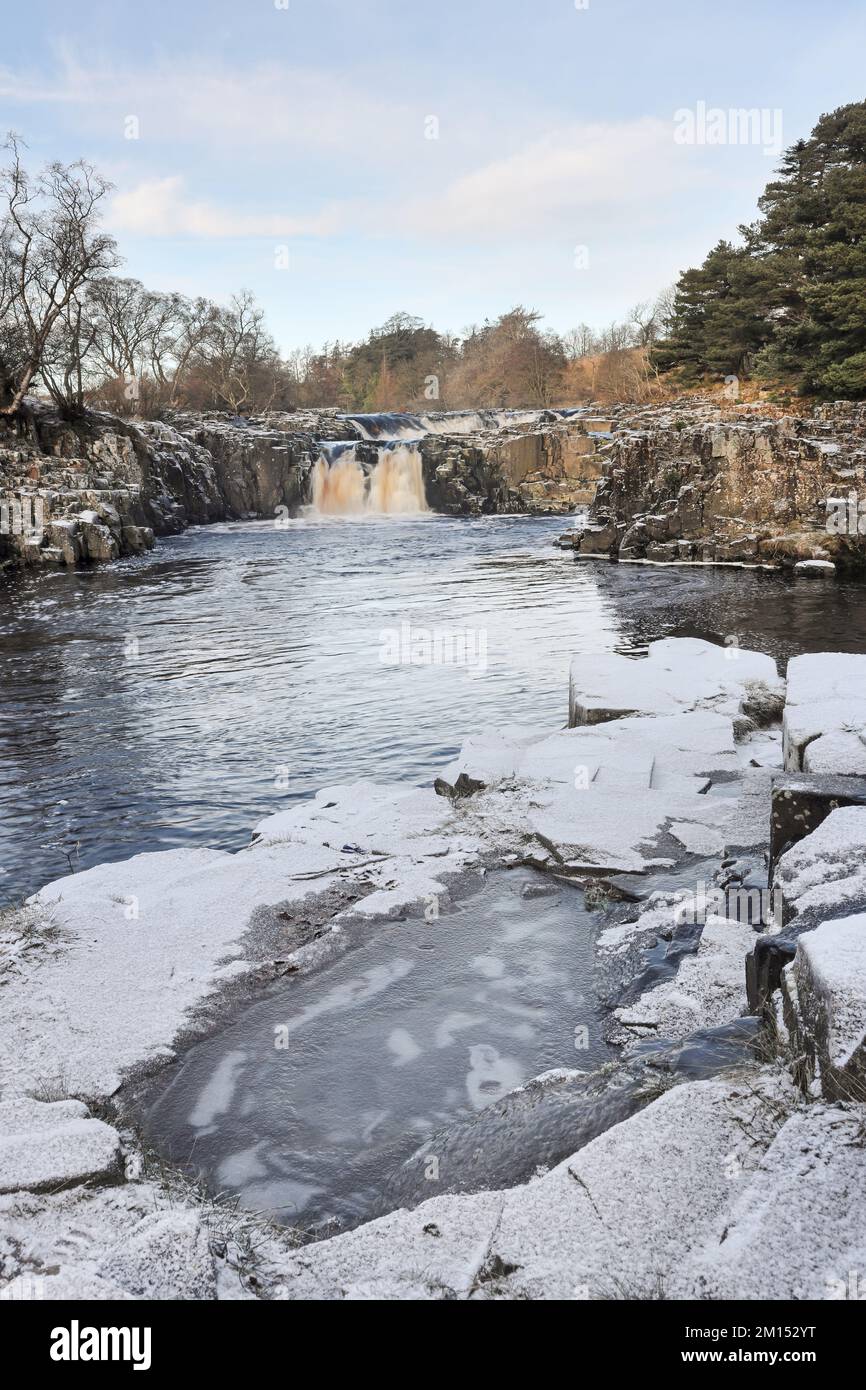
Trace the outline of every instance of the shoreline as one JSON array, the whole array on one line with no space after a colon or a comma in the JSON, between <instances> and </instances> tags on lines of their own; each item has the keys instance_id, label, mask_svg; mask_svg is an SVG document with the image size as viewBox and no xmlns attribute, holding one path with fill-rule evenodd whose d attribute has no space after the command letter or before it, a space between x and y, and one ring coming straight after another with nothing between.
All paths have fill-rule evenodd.
<instances>
[{"instance_id":1,"label":"shoreline","mask_svg":"<svg viewBox=\"0 0 866 1390\"><path fill-rule=\"evenodd\" d=\"M780 725L761 730L743 710L761 703L779 719L781 682L770 675L771 659L675 638L658 644L655 658L578 664L571 693L583 713L570 729L509 740L495 731L474 736L442 779L451 787L461 773L482 786L462 799L403 784L331 788L258 824L252 845L241 851L171 850L106 864L45 886L21 915L19 941L5 920L7 1067L0 1107L17 1107L20 1125L15 1189L0 1200L24 1240L47 1252L70 1218L94 1221L87 1280L112 1267L102 1226L105 1206L129 1203L128 1223L148 1203L155 1229L164 1224L158 1188L140 1177L142 1154L127 1128L136 1098L159 1083L160 1071L205 1033L212 1035L285 972L302 975L318 968L379 920L423 919L432 902L445 910L463 886L495 867L517 865L594 884L609 911L600 917L599 951L620 985L640 979L650 941L657 946L693 893L681 889L628 903L636 884L646 887L672 858L689 867L695 848L752 865L769 835L770 788L782 761ZM748 1010L744 956L754 928L709 914L695 948L630 1004L611 1011L623 1038L656 1033L680 1053L695 1029L713 1029ZM388 1222L390 1252L379 1276L386 1296L405 1296L418 1215L405 1210L306 1248L300 1266L285 1232L269 1235L267 1297L331 1297L355 1286L347 1271L357 1259L369 1279L378 1226ZM741 1067L730 1080L685 1080L588 1142L581 1155L600 1145L610 1161L616 1131L652 1134L670 1110L703 1108L700 1088L725 1087L743 1100ZM468 1215L515 1208L534 1199L535 1183L560 1188L558 1170L502 1193L432 1196L427 1200L461 1227ZM53 1197L26 1196L35 1143L48 1129L57 1158ZM801 1115L803 1096L778 1062L752 1076L794 1120ZM49 1096L53 1057L66 1060L66 1093L83 1097L102 1119L69 1114L67 1099L26 1101L27 1092ZM179 1288L149 1297L218 1296L228 1266L212 1257L207 1296ZM546 1296L512 1275L496 1281L482 1296ZM570 786L575 761L594 772L591 814ZM650 746L658 784L640 791L636 754ZM204 1207L183 1207L188 1236L201 1244ZM49 1296L67 1296L79 1274L44 1276ZM645 707L615 718L622 679ZM707 797L706 780L726 782L736 774L740 796ZM558 1076L540 1088L559 1103L573 1083ZM151 1240L141 1252L137 1278L154 1278ZM47 999L68 998L77 1020L51 1014ZM133 1296L122 1280L100 1296ZM866 840L866 807L854 814ZM334 848L333 841L363 850L363 856ZM227 1260L235 1275L242 1264L237 1252ZM629 1257L641 1262L639 1233ZM11 1281L35 1271L23 1264ZM632 1043L622 1055L631 1068Z\"/></svg>"}]
</instances>

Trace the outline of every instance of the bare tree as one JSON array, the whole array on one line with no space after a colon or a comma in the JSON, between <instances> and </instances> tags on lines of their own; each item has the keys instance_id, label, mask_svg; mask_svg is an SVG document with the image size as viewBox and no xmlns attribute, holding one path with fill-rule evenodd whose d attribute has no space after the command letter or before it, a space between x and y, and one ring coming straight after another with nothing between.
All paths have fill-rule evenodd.
<instances>
[{"instance_id":1,"label":"bare tree","mask_svg":"<svg viewBox=\"0 0 866 1390\"><path fill-rule=\"evenodd\" d=\"M217 308L207 323L202 344L196 356L196 364L215 398L235 412L255 400L259 408L269 408L276 390L279 361L274 344L266 329L264 313L251 291L245 290L231 297L227 308Z\"/></svg>"},{"instance_id":2,"label":"bare tree","mask_svg":"<svg viewBox=\"0 0 866 1390\"><path fill-rule=\"evenodd\" d=\"M19 140L12 134L6 143L12 162L0 172L0 245L2 252L0 319L11 321L10 330L4 333L0 415L19 414L26 394L40 371L51 334L80 289L90 280L104 274L118 264L114 240L98 230L99 206L110 186L85 160L67 166L54 161L33 178L22 165Z\"/></svg>"},{"instance_id":3,"label":"bare tree","mask_svg":"<svg viewBox=\"0 0 866 1390\"><path fill-rule=\"evenodd\" d=\"M568 331L563 338L563 346L567 359L571 361L576 360L592 355L597 349L596 335L589 325L582 323L575 328Z\"/></svg>"},{"instance_id":4,"label":"bare tree","mask_svg":"<svg viewBox=\"0 0 866 1390\"><path fill-rule=\"evenodd\" d=\"M65 415L75 417L84 413L91 354L96 336L97 327L88 311L88 306L81 293L76 293L67 303L57 318L42 355L39 374L54 402Z\"/></svg>"},{"instance_id":5,"label":"bare tree","mask_svg":"<svg viewBox=\"0 0 866 1390\"><path fill-rule=\"evenodd\" d=\"M628 315L628 323L632 333L634 346L645 347L652 345L658 335L659 328L658 311L657 305L646 301L641 301L632 308Z\"/></svg>"},{"instance_id":6,"label":"bare tree","mask_svg":"<svg viewBox=\"0 0 866 1390\"><path fill-rule=\"evenodd\" d=\"M94 347L100 366L115 377L127 380L139 378L152 357L151 346L156 328L156 317L161 298L150 292L137 280L107 275L88 286L88 299L94 326Z\"/></svg>"}]
</instances>

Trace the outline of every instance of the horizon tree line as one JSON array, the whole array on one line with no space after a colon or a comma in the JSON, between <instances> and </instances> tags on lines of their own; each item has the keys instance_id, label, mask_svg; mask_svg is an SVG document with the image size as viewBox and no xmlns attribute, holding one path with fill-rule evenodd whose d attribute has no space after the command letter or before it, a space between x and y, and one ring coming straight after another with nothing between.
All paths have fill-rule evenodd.
<instances>
[{"instance_id":1,"label":"horizon tree line","mask_svg":"<svg viewBox=\"0 0 866 1390\"><path fill-rule=\"evenodd\" d=\"M111 186L85 159L67 165L56 161L34 174L25 167L20 138L10 134L5 146L9 162L0 171L0 416L16 422L27 415L27 395L44 392L67 419L81 417L89 407L148 418L177 410L224 410L234 414L315 407L367 410L544 406L601 396L644 399L658 391L658 372L648 363L647 350L660 338L672 308L672 292L636 306L625 320L598 331L583 323L563 336L542 328L540 313L519 305L456 336L439 332L412 314L396 313L359 343L334 342L281 355L267 327L264 311L250 290L241 290L221 305L205 297L156 291L118 272L121 260L115 240L101 228L101 214Z\"/></svg>"}]
</instances>

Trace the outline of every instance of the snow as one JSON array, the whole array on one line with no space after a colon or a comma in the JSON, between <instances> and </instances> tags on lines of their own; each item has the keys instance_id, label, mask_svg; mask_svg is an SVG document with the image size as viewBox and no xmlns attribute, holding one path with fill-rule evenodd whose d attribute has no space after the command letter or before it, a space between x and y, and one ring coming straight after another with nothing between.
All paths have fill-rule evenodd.
<instances>
[{"instance_id":1,"label":"snow","mask_svg":"<svg viewBox=\"0 0 866 1390\"><path fill-rule=\"evenodd\" d=\"M718 1218L712 1236L685 1260L671 1287L673 1297L725 1300L734 1299L765 1301L863 1299L866 1294L866 1208L855 1196L863 1191L864 1169L861 1114L856 1110L816 1103L791 1115L738 1194L732 1209Z\"/></svg>"},{"instance_id":2,"label":"snow","mask_svg":"<svg viewBox=\"0 0 866 1390\"><path fill-rule=\"evenodd\" d=\"M721 802L703 795L714 775L737 775L743 769L733 741L731 718L708 710L653 717L625 717L614 724L573 728L533 741L525 731L470 739L442 775L452 783L461 772L484 783L495 791L477 794L461 805L462 823L478 837L511 842L516 849L530 839L554 844L562 858L579 866L642 872L648 865L647 851L672 819L690 842L723 846L726 833L735 835L741 819L735 798Z\"/></svg>"},{"instance_id":3,"label":"snow","mask_svg":"<svg viewBox=\"0 0 866 1390\"><path fill-rule=\"evenodd\" d=\"M441 1298L573 1299L658 1297L689 1252L703 1245L732 1194L732 1174L748 1173L775 1135L779 1122L761 1081L747 1085L714 1081L685 1084L670 1090L637 1115L613 1127L546 1174L510 1191L434 1197L411 1212L402 1210L349 1233L306 1248L288 1260L276 1296L291 1299L418 1299Z\"/></svg>"},{"instance_id":4,"label":"snow","mask_svg":"<svg viewBox=\"0 0 866 1390\"><path fill-rule=\"evenodd\" d=\"M836 568L834 562L820 559L810 559L797 562L793 568L793 574L809 577L818 577L835 574Z\"/></svg>"},{"instance_id":5,"label":"snow","mask_svg":"<svg viewBox=\"0 0 866 1390\"><path fill-rule=\"evenodd\" d=\"M311 885L291 882L294 870L336 870L336 854L287 847L235 855L203 849L181 849L136 856L127 861L103 865L50 883L31 900L56 938L46 946L39 969L6 986L4 1015L0 1025L0 1078L6 1096L37 1090L47 1079L62 1077L68 1092L94 1096L114 1093L126 1068L167 1053L192 1008L208 993L225 958L241 955L240 941L255 905L302 897Z\"/></svg>"},{"instance_id":6,"label":"snow","mask_svg":"<svg viewBox=\"0 0 866 1390\"><path fill-rule=\"evenodd\" d=\"M699 639L665 639L649 644L646 660L638 661L613 653L576 657L570 666L570 725L595 724L630 714L659 715L710 707L735 715L748 683L758 683L777 690L781 685L774 660L767 655L731 646L722 647Z\"/></svg>"},{"instance_id":7,"label":"snow","mask_svg":"<svg viewBox=\"0 0 866 1390\"><path fill-rule=\"evenodd\" d=\"M866 655L843 653L804 654L791 659L788 666L786 703L783 722L785 770L846 774L866 770L866 747L860 735L866 736Z\"/></svg>"},{"instance_id":8,"label":"snow","mask_svg":"<svg viewBox=\"0 0 866 1390\"><path fill-rule=\"evenodd\" d=\"M89 1118L86 1106L77 1102L44 1103L21 1099L0 1103L0 1194L25 1189L36 1191L95 1178L111 1181L118 1177L121 1170L120 1140L116 1131L99 1120Z\"/></svg>"},{"instance_id":9,"label":"snow","mask_svg":"<svg viewBox=\"0 0 866 1390\"><path fill-rule=\"evenodd\" d=\"M704 856L719 854L725 849L725 837L717 827L685 822L673 822L670 827L671 834L684 846L688 853Z\"/></svg>"},{"instance_id":10,"label":"snow","mask_svg":"<svg viewBox=\"0 0 866 1390\"><path fill-rule=\"evenodd\" d=\"M835 808L812 833L788 849L776 866L774 882L781 889L785 901L798 918L814 923L818 916L825 918L839 914L842 910L861 905L866 911L866 807L851 806Z\"/></svg>"},{"instance_id":11,"label":"snow","mask_svg":"<svg viewBox=\"0 0 866 1390\"><path fill-rule=\"evenodd\" d=\"M801 1017L810 1038L815 1040L820 1062L837 1071L847 1070L853 1077L866 1071L866 912L827 922L798 938L796 958L788 968L796 977Z\"/></svg>"},{"instance_id":12,"label":"snow","mask_svg":"<svg viewBox=\"0 0 866 1390\"><path fill-rule=\"evenodd\" d=\"M212 1237L221 1235L218 1218L144 1181L97 1189L76 1188L59 1194L0 1196L0 1268L0 1295L14 1296L16 1282L22 1284L36 1272L36 1295L47 1300L84 1299L211 1299L218 1296L247 1297L234 1271L228 1271L211 1250Z\"/></svg>"},{"instance_id":13,"label":"snow","mask_svg":"<svg viewBox=\"0 0 866 1390\"><path fill-rule=\"evenodd\" d=\"M636 1003L614 1009L616 1024L613 1040L620 1041L649 1037L681 1038L698 1028L714 1027L730 1021L748 1011L745 984L745 955L755 944L756 934L748 925L718 916L708 916L696 954L683 957L676 975L645 992ZM670 927L674 925L679 907L670 909Z\"/></svg>"}]
</instances>

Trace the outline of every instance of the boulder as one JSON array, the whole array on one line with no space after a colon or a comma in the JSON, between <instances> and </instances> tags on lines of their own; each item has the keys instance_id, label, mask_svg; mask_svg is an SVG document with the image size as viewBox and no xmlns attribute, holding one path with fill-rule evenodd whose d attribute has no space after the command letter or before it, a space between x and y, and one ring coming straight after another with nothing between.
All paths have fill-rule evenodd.
<instances>
[{"instance_id":1,"label":"boulder","mask_svg":"<svg viewBox=\"0 0 866 1390\"><path fill-rule=\"evenodd\" d=\"M822 1094L829 1100L866 1102L866 912L843 918L827 921L798 939L795 960L786 968L787 1000L785 1017L799 1052L808 1059L807 1081L811 1075L819 1081Z\"/></svg>"},{"instance_id":2,"label":"boulder","mask_svg":"<svg viewBox=\"0 0 866 1390\"><path fill-rule=\"evenodd\" d=\"M0 1103L0 1194L24 1190L36 1192L93 1181L114 1182L122 1176L122 1156L120 1138L114 1129L98 1120L90 1118L86 1106L76 1101L46 1103L24 1098Z\"/></svg>"},{"instance_id":3,"label":"boulder","mask_svg":"<svg viewBox=\"0 0 866 1390\"><path fill-rule=\"evenodd\" d=\"M866 774L866 655L830 652L793 657L788 664L786 702L783 723L784 766L786 771L806 771L818 773Z\"/></svg>"},{"instance_id":4,"label":"boulder","mask_svg":"<svg viewBox=\"0 0 866 1390\"><path fill-rule=\"evenodd\" d=\"M785 935L794 938L829 919L866 912L866 806L855 805L834 809L809 836L787 850L775 867L774 888L782 893L784 904Z\"/></svg>"},{"instance_id":5,"label":"boulder","mask_svg":"<svg viewBox=\"0 0 866 1390\"><path fill-rule=\"evenodd\" d=\"M593 555L612 555L616 550L618 543L618 535L617 528L612 524L588 525L580 534L578 553L582 556Z\"/></svg>"},{"instance_id":6,"label":"boulder","mask_svg":"<svg viewBox=\"0 0 866 1390\"><path fill-rule=\"evenodd\" d=\"M836 565L831 561L819 559L811 559L796 562L793 567L794 576L814 578L825 578L834 576L836 572Z\"/></svg>"},{"instance_id":7,"label":"boulder","mask_svg":"<svg viewBox=\"0 0 866 1390\"><path fill-rule=\"evenodd\" d=\"M84 519L94 514L82 513L79 519L79 533L81 541L82 558L91 561L112 561L118 557L120 549L118 541L107 526L96 520Z\"/></svg>"},{"instance_id":8,"label":"boulder","mask_svg":"<svg viewBox=\"0 0 866 1390\"><path fill-rule=\"evenodd\" d=\"M756 702L759 688L765 691L767 702L777 696L782 686L772 657L734 647L724 647L698 639L664 639L650 644L646 659L640 662L615 653L578 657L571 662L569 726L598 723L632 714L666 714L685 709L716 708L737 715L743 697Z\"/></svg>"}]
</instances>

